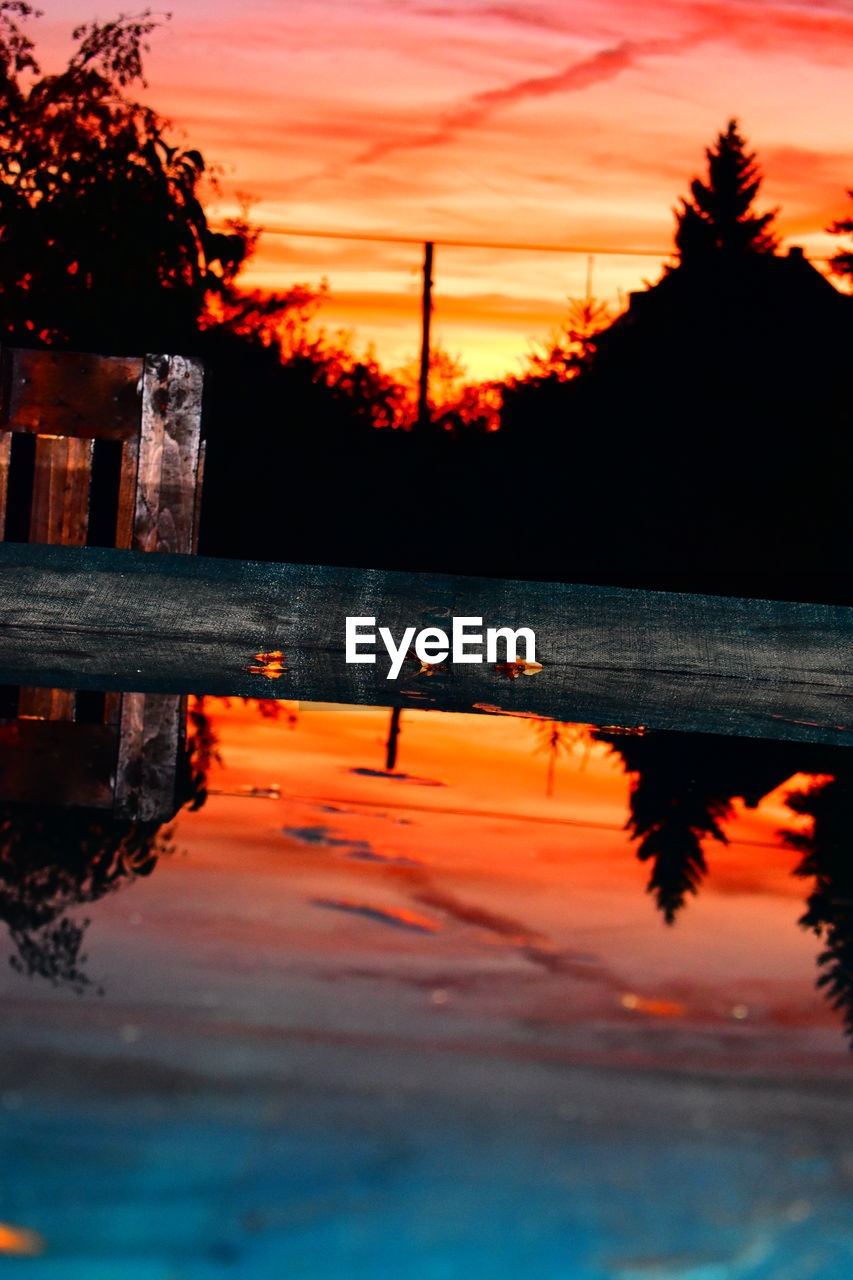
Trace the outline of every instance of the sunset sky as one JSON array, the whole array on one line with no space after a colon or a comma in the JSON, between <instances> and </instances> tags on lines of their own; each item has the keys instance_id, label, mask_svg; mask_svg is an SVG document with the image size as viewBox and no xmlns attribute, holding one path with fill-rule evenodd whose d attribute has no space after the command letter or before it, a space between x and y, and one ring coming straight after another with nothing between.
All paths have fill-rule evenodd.
<instances>
[{"instance_id":1,"label":"sunset sky","mask_svg":"<svg viewBox=\"0 0 853 1280\"><path fill-rule=\"evenodd\" d=\"M667 251L672 239L672 207L702 164L702 148L734 114L764 164L763 206L781 206L780 232L821 259L835 246L822 228L846 211L845 189L853 182L853 10L846 0L652 0L540 0L536 3L414 0L173 0L171 22L151 39L147 98L223 171L221 213L234 209L236 192L251 194L253 219L261 226L619 250L594 257L593 293L612 300L658 275L660 258L630 255L636 249ZM436 261L437 339L481 377L516 370L532 339L546 337L570 297L584 294L587 270L586 255L438 247ZM418 246L265 235L245 282L272 288L328 279L332 295L322 314L327 326L352 329L358 345L373 341L384 364L399 364L416 353L420 251ZM59 65L75 22L114 14L85 0L46 0L37 36L46 69Z\"/></svg>"}]
</instances>

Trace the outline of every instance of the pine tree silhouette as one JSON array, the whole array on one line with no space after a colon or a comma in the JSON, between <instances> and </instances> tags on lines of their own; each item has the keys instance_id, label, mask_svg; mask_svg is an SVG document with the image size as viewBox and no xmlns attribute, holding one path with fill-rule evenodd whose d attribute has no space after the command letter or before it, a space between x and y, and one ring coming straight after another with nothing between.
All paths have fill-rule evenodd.
<instances>
[{"instance_id":1,"label":"pine tree silhouette","mask_svg":"<svg viewBox=\"0 0 853 1280\"><path fill-rule=\"evenodd\" d=\"M668 925L674 923L690 895L696 895L708 870L702 844L709 838L726 845L727 839L722 823L731 815L734 792L714 759L715 743L694 735L663 734L623 735L597 730L592 738L607 743L632 776L627 828L637 845L638 860L652 863L647 889Z\"/></svg>"},{"instance_id":2,"label":"pine tree silhouette","mask_svg":"<svg viewBox=\"0 0 853 1280\"><path fill-rule=\"evenodd\" d=\"M747 152L745 139L740 134L737 120L731 119L725 132L719 134L714 146L706 149L708 172L706 182L696 177L691 183L691 199L682 198L680 209L676 211L677 225L675 243L682 264L704 259L715 253L773 253L779 244L772 228L777 210L759 214L752 212L752 206L761 185L762 176L754 153Z\"/></svg>"},{"instance_id":3,"label":"pine tree silhouette","mask_svg":"<svg viewBox=\"0 0 853 1280\"><path fill-rule=\"evenodd\" d=\"M812 829L806 833L785 831L786 842L802 852L802 860L794 873L814 881L800 925L814 932L824 944L817 961L821 971L817 982L830 1004L842 1014L845 1030L853 1051L853 863L850 856L850 841L853 828L853 768L842 765L835 777L814 782L807 790L795 792L786 796L786 803L794 812L812 817Z\"/></svg>"},{"instance_id":4,"label":"pine tree silhouette","mask_svg":"<svg viewBox=\"0 0 853 1280\"><path fill-rule=\"evenodd\" d=\"M834 273L846 279L849 286L853 280L853 249L843 248L831 260L831 266ZM831 235L848 235L853 234L853 215L845 218L833 221L826 229ZM848 189L847 194L849 198L853 200L853 189Z\"/></svg>"}]
</instances>

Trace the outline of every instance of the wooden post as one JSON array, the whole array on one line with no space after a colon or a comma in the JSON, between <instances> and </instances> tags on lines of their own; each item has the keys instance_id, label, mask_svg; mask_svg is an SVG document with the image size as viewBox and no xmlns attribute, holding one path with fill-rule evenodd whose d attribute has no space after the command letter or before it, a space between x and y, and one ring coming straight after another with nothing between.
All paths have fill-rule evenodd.
<instances>
[{"instance_id":1,"label":"wooden post","mask_svg":"<svg viewBox=\"0 0 853 1280\"><path fill-rule=\"evenodd\" d=\"M427 430L430 424L429 387L430 358L431 352L430 337L432 302L434 243L426 241L424 248L422 303L422 332L420 360L418 411L417 425L419 430Z\"/></svg>"},{"instance_id":2,"label":"wooden post","mask_svg":"<svg viewBox=\"0 0 853 1280\"><path fill-rule=\"evenodd\" d=\"M203 374L201 361L177 356L151 355L146 357L143 378L142 411L136 482L136 503L131 546L136 550L192 554L195 519Z\"/></svg>"}]
</instances>

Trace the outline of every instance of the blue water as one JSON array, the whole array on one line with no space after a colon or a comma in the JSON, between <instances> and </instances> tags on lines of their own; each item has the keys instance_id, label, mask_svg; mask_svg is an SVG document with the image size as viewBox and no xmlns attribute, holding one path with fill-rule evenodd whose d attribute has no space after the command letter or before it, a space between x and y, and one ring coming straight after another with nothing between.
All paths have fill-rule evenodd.
<instances>
[{"instance_id":1,"label":"blue water","mask_svg":"<svg viewBox=\"0 0 853 1280\"><path fill-rule=\"evenodd\" d=\"M853 1167L846 1135L799 1127L796 1132L668 1132L651 1123L608 1125L537 1114L502 1115L415 1097L391 1110L378 1099L301 1102L276 1094L236 1099L200 1095L181 1101L139 1097L134 1104L52 1106L29 1101L4 1116L0 1153L3 1218L39 1230L49 1246L42 1258L6 1260L5 1271L35 1280L203 1280L213 1276L369 1280L509 1280L528 1275L539 1280L726 1280L849 1280L853 1272L853 1239L849 1195Z\"/></svg>"}]
</instances>

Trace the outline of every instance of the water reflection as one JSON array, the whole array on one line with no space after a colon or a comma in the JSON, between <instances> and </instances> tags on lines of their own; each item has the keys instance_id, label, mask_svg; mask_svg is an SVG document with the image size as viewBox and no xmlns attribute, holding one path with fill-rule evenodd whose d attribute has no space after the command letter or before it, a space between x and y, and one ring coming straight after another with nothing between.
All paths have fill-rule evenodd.
<instances>
[{"instance_id":1,"label":"water reflection","mask_svg":"<svg viewBox=\"0 0 853 1280\"><path fill-rule=\"evenodd\" d=\"M66 914L76 907L92 903L140 877L151 876L160 858L173 851L170 823L123 818L99 808L57 802L53 804L7 803L0 805L0 918L6 925L14 950L8 961L16 972L82 993L94 985L86 970L87 958L82 949L90 919L74 920ZM199 809L205 802L208 771L216 758L217 740L200 700L189 711L179 755L175 786L174 809ZM14 784L35 789L36 781L22 778L19 760ZM78 760L78 770L85 777L86 759ZM32 769L39 768L39 759L27 761ZM146 795L139 797L144 812Z\"/></svg>"},{"instance_id":2,"label":"water reflection","mask_svg":"<svg viewBox=\"0 0 853 1280\"><path fill-rule=\"evenodd\" d=\"M545 801L530 822L573 821L550 813L559 764L573 756L581 758L574 786L582 792L585 762L593 745L605 746L630 779L626 827L640 861L649 867L647 888L665 922L673 926L705 883L713 845L725 845L738 800L751 810L790 779L798 778L784 798L792 826L778 829L779 838L799 856L792 873L807 882L807 898L799 924L820 938L818 987L840 1015L853 1045L853 876L847 850L853 826L853 765L843 748L676 733L629 732L544 721L517 721L519 748L547 762ZM14 948L9 963L18 973L81 993L101 989L88 974L84 943L89 918L76 918L73 911L153 873L161 859L174 850L174 824L126 819L85 807L5 803L0 810L0 913ZM425 908L512 941L521 955L554 973L603 972L601 967L552 945L542 929L443 888L420 858L390 856L351 834L338 835L316 823L284 828L293 840L381 871L407 900L389 905L355 897L336 885L307 899L308 904L433 934L440 926L422 914ZM435 803L402 805L439 830L442 815L457 813L443 780L406 771L413 729L398 714L391 716L389 736L376 742L384 769L349 760L346 773L386 787L385 807L393 809L402 788L438 788ZM223 768L220 744L209 701L198 697L188 703L186 740L178 772L177 809L199 810L208 799L210 770ZM290 703L253 703L258 723L277 719L276 732L294 728L298 717ZM214 794L281 800L281 785L264 780ZM679 1003L622 992L623 1008L659 1010ZM469 814L488 845L488 823L501 814L484 808ZM477 759L479 717L467 717L471 726L465 754ZM347 814L346 807L325 804L322 812ZM499 795L505 782L495 774L490 784ZM488 750L482 748L482 765L488 770ZM327 737L326 751L338 749Z\"/></svg>"},{"instance_id":3,"label":"water reflection","mask_svg":"<svg viewBox=\"0 0 853 1280\"><path fill-rule=\"evenodd\" d=\"M834 1008L840 1011L853 1049L853 863L849 854L853 832L853 761L844 749L798 744L675 733L630 735L593 731L592 738L610 745L632 778L628 829L637 843L638 858L651 864L648 889L668 924L673 924L690 896L698 893L707 871L704 841L727 843L725 824L737 797L750 809L795 774L813 775L810 784L787 793L785 801L791 812L811 819L808 830L782 830L783 841L802 855L792 874L813 881L800 924L821 938L818 985Z\"/></svg>"}]
</instances>

